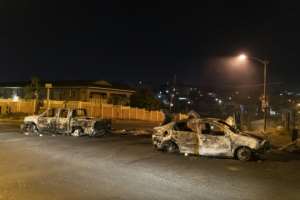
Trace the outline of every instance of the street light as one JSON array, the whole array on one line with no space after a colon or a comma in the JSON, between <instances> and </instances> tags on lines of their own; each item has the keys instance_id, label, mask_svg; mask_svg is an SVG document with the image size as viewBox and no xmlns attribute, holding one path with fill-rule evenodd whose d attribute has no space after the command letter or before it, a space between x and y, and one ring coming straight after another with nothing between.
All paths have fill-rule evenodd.
<instances>
[{"instance_id":1,"label":"street light","mask_svg":"<svg viewBox=\"0 0 300 200\"><path fill-rule=\"evenodd\" d=\"M255 57L249 57L244 54L240 54L238 57L239 60L242 61L246 60L247 59L251 59L260 63L263 64L264 68L264 84L263 95L262 104L264 111L264 132L266 132L267 122L267 108L268 108L266 95L267 85L267 67L270 61L262 59Z\"/></svg>"},{"instance_id":2,"label":"street light","mask_svg":"<svg viewBox=\"0 0 300 200\"><path fill-rule=\"evenodd\" d=\"M240 54L238 57L239 60L242 61L246 60L247 58L248 57L244 54Z\"/></svg>"}]
</instances>

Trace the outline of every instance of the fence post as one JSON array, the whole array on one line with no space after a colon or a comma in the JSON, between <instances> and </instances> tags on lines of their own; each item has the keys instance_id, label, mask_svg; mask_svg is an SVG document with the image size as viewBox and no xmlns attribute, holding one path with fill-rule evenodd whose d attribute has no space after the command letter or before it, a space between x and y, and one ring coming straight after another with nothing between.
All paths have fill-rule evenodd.
<instances>
[{"instance_id":1,"label":"fence post","mask_svg":"<svg viewBox=\"0 0 300 200\"><path fill-rule=\"evenodd\" d=\"M156 121L160 121L158 119L158 113L160 112L156 111Z\"/></svg>"},{"instance_id":2,"label":"fence post","mask_svg":"<svg viewBox=\"0 0 300 200\"><path fill-rule=\"evenodd\" d=\"M90 108L91 116L94 117L93 112L94 111L93 106L91 103L89 106Z\"/></svg>"},{"instance_id":3,"label":"fence post","mask_svg":"<svg viewBox=\"0 0 300 200\"><path fill-rule=\"evenodd\" d=\"M145 120L146 114L146 110L144 108L143 110L143 120Z\"/></svg>"},{"instance_id":4,"label":"fence post","mask_svg":"<svg viewBox=\"0 0 300 200\"><path fill-rule=\"evenodd\" d=\"M20 112L21 108L21 102L17 102L17 112Z\"/></svg>"},{"instance_id":5,"label":"fence post","mask_svg":"<svg viewBox=\"0 0 300 200\"><path fill-rule=\"evenodd\" d=\"M34 99L33 102L33 113L36 113L36 99Z\"/></svg>"},{"instance_id":6,"label":"fence post","mask_svg":"<svg viewBox=\"0 0 300 200\"><path fill-rule=\"evenodd\" d=\"M120 107L120 118L123 119L123 115L122 104Z\"/></svg>"},{"instance_id":7,"label":"fence post","mask_svg":"<svg viewBox=\"0 0 300 200\"><path fill-rule=\"evenodd\" d=\"M100 106L101 112L101 118L103 119L104 118L103 115L103 104L101 102Z\"/></svg>"},{"instance_id":8,"label":"fence post","mask_svg":"<svg viewBox=\"0 0 300 200\"><path fill-rule=\"evenodd\" d=\"M114 116L113 113L114 115L113 109L113 105L111 105L111 116L112 120Z\"/></svg>"},{"instance_id":9,"label":"fence post","mask_svg":"<svg viewBox=\"0 0 300 200\"><path fill-rule=\"evenodd\" d=\"M128 117L129 121L131 117L131 112L132 108L130 107L129 106L128 113Z\"/></svg>"}]
</instances>

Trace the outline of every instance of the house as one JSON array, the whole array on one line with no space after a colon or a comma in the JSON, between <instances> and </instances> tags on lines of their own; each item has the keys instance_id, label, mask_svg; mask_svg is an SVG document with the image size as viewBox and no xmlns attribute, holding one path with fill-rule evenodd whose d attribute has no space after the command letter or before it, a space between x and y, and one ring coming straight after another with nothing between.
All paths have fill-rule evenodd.
<instances>
[{"instance_id":1,"label":"house","mask_svg":"<svg viewBox=\"0 0 300 200\"><path fill-rule=\"evenodd\" d=\"M50 90L50 100L71 101L85 101L126 105L130 104L130 96L136 92L122 85L115 85L103 80L99 81L45 81L40 83L39 96L40 99L47 99L47 90L45 87L45 83L51 83L52 87ZM34 94L31 94L30 86L30 82L18 82L16 83L0 83L0 98L10 98L15 99L30 98L34 98Z\"/></svg>"}]
</instances>

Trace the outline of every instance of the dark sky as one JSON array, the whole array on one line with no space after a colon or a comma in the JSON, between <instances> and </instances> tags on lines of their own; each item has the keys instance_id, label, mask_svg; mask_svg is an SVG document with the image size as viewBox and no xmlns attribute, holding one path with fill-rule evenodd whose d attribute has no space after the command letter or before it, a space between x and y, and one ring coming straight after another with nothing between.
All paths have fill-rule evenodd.
<instances>
[{"instance_id":1,"label":"dark sky","mask_svg":"<svg viewBox=\"0 0 300 200\"><path fill-rule=\"evenodd\" d=\"M88 0L82 1L75 0L71 1L35 1L31 0L17 1L7 0L0 3L0 51L1 81L7 81L28 80L31 76L36 75L43 79L65 80L70 79L104 79L118 81L131 81L144 80L158 82L171 79L173 74L177 74L178 79L187 83L197 84L210 83L236 83L248 81L260 81L262 69L257 66L253 66L255 70L245 79L247 73L228 76L224 71L225 67L219 61L243 51L255 56L271 60L270 69L271 81L280 81L290 83L297 83L300 64L299 54L300 40L300 16L298 6L287 1L212 1L171 1L120 1L104 0L92 1Z\"/></svg>"}]
</instances>

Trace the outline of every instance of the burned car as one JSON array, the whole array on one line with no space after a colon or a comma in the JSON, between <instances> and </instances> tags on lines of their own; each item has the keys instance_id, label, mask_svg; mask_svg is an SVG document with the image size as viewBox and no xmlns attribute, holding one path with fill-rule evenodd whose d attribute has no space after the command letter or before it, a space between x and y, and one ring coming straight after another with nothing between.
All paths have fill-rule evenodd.
<instances>
[{"instance_id":1,"label":"burned car","mask_svg":"<svg viewBox=\"0 0 300 200\"><path fill-rule=\"evenodd\" d=\"M38 115L28 116L24 118L24 123L21 127L22 131L26 133L37 134L41 132L46 132L55 133L74 136L79 136L86 135L91 136L102 135L111 131L111 120L95 119L87 116L87 111L84 109L75 109L59 108L57 109L49 109L45 111Z\"/></svg>"},{"instance_id":2,"label":"burned car","mask_svg":"<svg viewBox=\"0 0 300 200\"><path fill-rule=\"evenodd\" d=\"M186 154L192 154L204 156L216 156L237 158L238 160L247 161L251 159L253 155L263 153L269 149L270 145L268 141L258 136L237 130L220 119L208 118L194 118L170 123L163 126L157 127L154 128L154 133L152 136L153 145L158 149L170 152L178 152Z\"/></svg>"}]
</instances>

